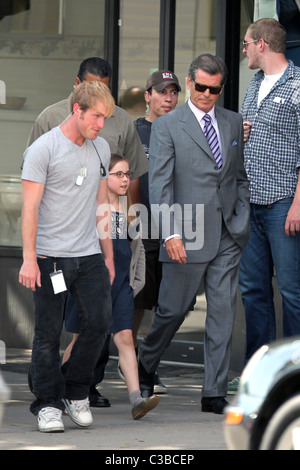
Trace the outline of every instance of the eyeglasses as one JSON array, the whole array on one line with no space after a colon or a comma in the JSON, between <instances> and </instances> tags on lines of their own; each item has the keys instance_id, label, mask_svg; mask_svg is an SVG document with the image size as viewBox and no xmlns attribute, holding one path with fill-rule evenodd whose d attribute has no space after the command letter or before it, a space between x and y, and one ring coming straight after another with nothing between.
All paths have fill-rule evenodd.
<instances>
[{"instance_id":1,"label":"eyeglasses","mask_svg":"<svg viewBox=\"0 0 300 470\"><path fill-rule=\"evenodd\" d=\"M259 38L258 40L246 41L242 41L243 46L245 49L247 45L253 43L255 43L259 41Z\"/></svg>"},{"instance_id":2,"label":"eyeglasses","mask_svg":"<svg viewBox=\"0 0 300 470\"><path fill-rule=\"evenodd\" d=\"M116 175L119 178L121 179L122 178L125 176L130 179L132 175L132 172L128 171L128 172L119 171L117 172L111 172L108 174L112 175Z\"/></svg>"},{"instance_id":3,"label":"eyeglasses","mask_svg":"<svg viewBox=\"0 0 300 470\"><path fill-rule=\"evenodd\" d=\"M208 88L210 93L216 95L221 93L223 86L209 86L202 84L200 84L192 80L192 82L195 86L195 90L198 92L204 93Z\"/></svg>"}]
</instances>

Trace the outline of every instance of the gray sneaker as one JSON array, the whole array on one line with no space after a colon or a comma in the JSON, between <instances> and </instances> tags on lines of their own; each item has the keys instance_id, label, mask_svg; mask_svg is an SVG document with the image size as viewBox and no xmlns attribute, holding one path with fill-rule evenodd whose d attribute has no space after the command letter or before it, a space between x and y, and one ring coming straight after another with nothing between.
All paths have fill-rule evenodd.
<instances>
[{"instance_id":1,"label":"gray sneaker","mask_svg":"<svg viewBox=\"0 0 300 470\"><path fill-rule=\"evenodd\" d=\"M132 409L132 416L134 420L138 420L142 418L150 411L157 406L160 400L161 399L157 396L154 395L149 398L144 399L144 400Z\"/></svg>"}]
</instances>

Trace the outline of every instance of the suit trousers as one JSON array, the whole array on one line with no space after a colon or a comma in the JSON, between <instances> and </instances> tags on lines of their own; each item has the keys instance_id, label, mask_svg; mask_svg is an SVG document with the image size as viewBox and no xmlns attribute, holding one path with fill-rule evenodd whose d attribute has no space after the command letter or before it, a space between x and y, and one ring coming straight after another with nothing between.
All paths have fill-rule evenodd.
<instances>
[{"instance_id":1,"label":"suit trousers","mask_svg":"<svg viewBox=\"0 0 300 470\"><path fill-rule=\"evenodd\" d=\"M238 279L238 268L242 250L234 241L224 226L218 252L212 261L204 263L190 263L182 264L164 262L157 309L150 331L140 344L139 353L140 360L146 371L150 374L156 370L159 364L161 356L172 340L176 332L182 324L197 293L203 279L207 304L207 310L205 328L204 351L204 363L205 369L202 395L207 397L226 396L227 392L228 373L230 361L232 332L236 311L236 303Z\"/></svg>"}]
</instances>

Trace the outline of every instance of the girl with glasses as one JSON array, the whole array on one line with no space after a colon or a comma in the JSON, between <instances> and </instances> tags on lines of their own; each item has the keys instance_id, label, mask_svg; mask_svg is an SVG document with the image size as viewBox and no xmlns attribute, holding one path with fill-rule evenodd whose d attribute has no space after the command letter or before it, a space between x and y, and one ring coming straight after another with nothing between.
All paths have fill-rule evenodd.
<instances>
[{"instance_id":1,"label":"girl with glasses","mask_svg":"<svg viewBox=\"0 0 300 470\"><path fill-rule=\"evenodd\" d=\"M136 223L135 217L128 214L131 204L129 193L130 177L129 163L123 157L112 153L109 169L109 174L107 182L109 202L111 206L112 220L111 226L114 252L115 276L111 289L112 301L112 324L109 331L113 336L114 341L119 353L119 367L124 377L127 387L132 410L132 416L135 421L142 418L145 414L158 405L160 397L154 396L143 398L140 391L137 362L132 333L134 312L134 296L143 288L145 281L145 254L141 236L131 240L128 234L128 225ZM66 319L66 331L74 333L74 339L63 359L66 360L72 346L76 340L80 331L79 317L73 309ZM68 305L67 312L71 310Z\"/></svg>"}]
</instances>

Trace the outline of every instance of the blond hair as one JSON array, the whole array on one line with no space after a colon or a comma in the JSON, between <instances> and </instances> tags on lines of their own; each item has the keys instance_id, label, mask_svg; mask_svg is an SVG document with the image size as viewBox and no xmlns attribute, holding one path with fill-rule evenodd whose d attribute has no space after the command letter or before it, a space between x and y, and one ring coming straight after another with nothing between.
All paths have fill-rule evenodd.
<instances>
[{"instance_id":1,"label":"blond hair","mask_svg":"<svg viewBox=\"0 0 300 470\"><path fill-rule=\"evenodd\" d=\"M78 85L75 89L71 98L71 113L73 110L74 104L77 103L80 107L83 112L87 111L90 108L94 107L95 101L100 100L107 108L107 112L105 118L109 117L113 114L115 107L115 102L108 87L102 82L98 81L84 81Z\"/></svg>"}]
</instances>

